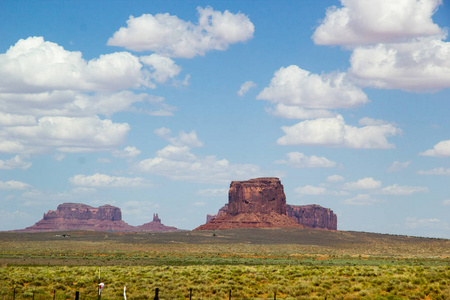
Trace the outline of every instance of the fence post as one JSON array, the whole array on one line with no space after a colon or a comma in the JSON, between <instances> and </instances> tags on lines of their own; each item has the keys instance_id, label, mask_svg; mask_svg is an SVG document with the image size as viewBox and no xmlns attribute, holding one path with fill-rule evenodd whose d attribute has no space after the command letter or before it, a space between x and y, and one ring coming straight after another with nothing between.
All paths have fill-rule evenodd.
<instances>
[{"instance_id":1,"label":"fence post","mask_svg":"<svg viewBox=\"0 0 450 300\"><path fill-rule=\"evenodd\" d=\"M229 290L229 300L231 300L231 290Z\"/></svg>"},{"instance_id":2,"label":"fence post","mask_svg":"<svg viewBox=\"0 0 450 300\"><path fill-rule=\"evenodd\" d=\"M13 293L13 300L15 299L16 288L14 286Z\"/></svg>"},{"instance_id":3,"label":"fence post","mask_svg":"<svg viewBox=\"0 0 450 300\"><path fill-rule=\"evenodd\" d=\"M190 288L190 290L189 299L192 300L192 288Z\"/></svg>"},{"instance_id":4,"label":"fence post","mask_svg":"<svg viewBox=\"0 0 450 300\"><path fill-rule=\"evenodd\" d=\"M54 300L55 300L56 294L56 290L54 290L53 299Z\"/></svg>"},{"instance_id":5,"label":"fence post","mask_svg":"<svg viewBox=\"0 0 450 300\"><path fill-rule=\"evenodd\" d=\"M33 289L32 298L34 300L35 298L35 291Z\"/></svg>"},{"instance_id":6,"label":"fence post","mask_svg":"<svg viewBox=\"0 0 450 300\"><path fill-rule=\"evenodd\" d=\"M276 300L276 291L274 291L274 300Z\"/></svg>"},{"instance_id":7,"label":"fence post","mask_svg":"<svg viewBox=\"0 0 450 300\"><path fill-rule=\"evenodd\" d=\"M75 300L79 300L79 291L76 291L75 296Z\"/></svg>"},{"instance_id":8,"label":"fence post","mask_svg":"<svg viewBox=\"0 0 450 300\"><path fill-rule=\"evenodd\" d=\"M154 300L159 300L159 288L156 288L155 291L155 295Z\"/></svg>"}]
</instances>

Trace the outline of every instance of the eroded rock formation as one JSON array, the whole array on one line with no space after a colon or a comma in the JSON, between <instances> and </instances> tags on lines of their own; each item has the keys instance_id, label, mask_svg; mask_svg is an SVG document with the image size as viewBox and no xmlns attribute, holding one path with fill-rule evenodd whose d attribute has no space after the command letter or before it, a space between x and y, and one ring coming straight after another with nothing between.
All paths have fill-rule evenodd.
<instances>
[{"instance_id":1,"label":"eroded rock formation","mask_svg":"<svg viewBox=\"0 0 450 300\"><path fill-rule=\"evenodd\" d=\"M26 228L22 231L57 231L80 230L111 231L129 232L130 231L169 231L178 230L174 227L168 227L163 225L157 214L154 217L152 222L136 227L130 225L123 221L120 208L114 206L108 205L101 206L97 208L88 205L76 203L65 203L58 206L55 211L51 210L42 217L44 218L32 226Z\"/></svg>"},{"instance_id":2,"label":"eroded rock formation","mask_svg":"<svg viewBox=\"0 0 450 300\"><path fill-rule=\"evenodd\" d=\"M316 205L307 205L303 206L287 205L283 187L278 178L259 178L246 181L233 181L230 186L229 193L229 203L222 207L216 215L207 215L207 223L197 228L196 230L205 230L234 228L295 227L305 227L337 230L337 217L332 210Z\"/></svg>"},{"instance_id":3,"label":"eroded rock formation","mask_svg":"<svg viewBox=\"0 0 450 300\"><path fill-rule=\"evenodd\" d=\"M294 205L287 205L287 215L293 219L298 223L306 227L315 228L328 229L333 230L337 230L337 217L331 209L325 208L321 206L313 204L313 205L298 206Z\"/></svg>"},{"instance_id":4,"label":"eroded rock formation","mask_svg":"<svg viewBox=\"0 0 450 300\"><path fill-rule=\"evenodd\" d=\"M226 212L212 219L207 223L195 229L196 230L228 229L235 228L271 228L294 227L303 227L286 215L286 198L284 192L283 186L278 178L258 178L245 181L234 181L230 184L228 205Z\"/></svg>"}]
</instances>

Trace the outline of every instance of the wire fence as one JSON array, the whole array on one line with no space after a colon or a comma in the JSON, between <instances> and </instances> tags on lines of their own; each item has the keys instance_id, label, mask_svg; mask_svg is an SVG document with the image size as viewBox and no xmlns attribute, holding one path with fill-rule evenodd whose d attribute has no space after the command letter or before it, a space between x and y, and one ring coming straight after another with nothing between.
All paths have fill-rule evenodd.
<instances>
[{"instance_id":1,"label":"wire fence","mask_svg":"<svg viewBox=\"0 0 450 300\"><path fill-rule=\"evenodd\" d=\"M165 300L174 300L181 299L198 300L209 299L213 298L196 297L194 289L187 290L184 296L180 296L170 295L170 291L161 290L157 287L153 292L143 296L126 298L126 293L120 296L103 295L98 293L98 290L88 290L83 292L77 291L71 291L63 292L55 290L51 294L31 289L20 289L13 288L9 289L0 289L0 300L69 300L115 300L120 299L129 300L142 299ZM220 295L214 295L214 299L235 300L273 300L271 299L277 300L276 292L273 293L273 297L269 298L242 298L233 296L233 291L229 290L223 297ZM277 298L280 300L283 298Z\"/></svg>"}]
</instances>

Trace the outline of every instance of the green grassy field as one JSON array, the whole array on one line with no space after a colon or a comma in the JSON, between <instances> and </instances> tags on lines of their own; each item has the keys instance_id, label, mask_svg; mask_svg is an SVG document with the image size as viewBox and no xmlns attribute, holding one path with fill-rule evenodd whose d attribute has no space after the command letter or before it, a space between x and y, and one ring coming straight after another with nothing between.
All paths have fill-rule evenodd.
<instances>
[{"instance_id":1,"label":"green grassy field","mask_svg":"<svg viewBox=\"0 0 450 300\"><path fill-rule=\"evenodd\" d=\"M277 299L363 299L450 299L450 240L422 238L354 232L346 232L305 229L241 229L237 230L159 233L110 233L102 232L24 233L0 232L0 299L12 299L12 290L16 288L16 299L31 298L51 299L55 293L55 299L75 299L75 291L79 291L82 299L95 299L97 291L98 269L102 268L102 280L107 285L102 294L102 299L123 299L123 286L127 286L127 299L153 299L155 289L160 288L160 299L189 299L189 293L192 288L192 299L228 299L230 289L233 299L273 299L276 293Z\"/></svg>"}]
</instances>

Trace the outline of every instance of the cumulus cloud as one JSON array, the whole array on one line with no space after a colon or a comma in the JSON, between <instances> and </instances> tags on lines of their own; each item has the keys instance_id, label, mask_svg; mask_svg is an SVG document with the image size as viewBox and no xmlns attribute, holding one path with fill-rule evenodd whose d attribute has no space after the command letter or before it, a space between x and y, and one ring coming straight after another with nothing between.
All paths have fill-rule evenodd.
<instances>
[{"instance_id":1,"label":"cumulus cloud","mask_svg":"<svg viewBox=\"0 0 450 300\"><path fill-rule=\"evenodd\" d=\"M247 16L241 13L234 14L226 10L223 12L215 11L210 7L203 8L199 7L197 9L199 17L197 24L182 20L177 17L167 13L154 15L146 14L136 18L132 16L127 20L127 27L123 27L113 34L113 37L109 39L107 44L111 46L118 46L137 51L152 51L165 56L174 57L192 58L197 55L204 55L207 51L214 50L226 50L229 45L248 40L253 38L254 26Z\"/></svg>"},{"instance_id":2,"label":"cumulus cloud","mask_svg":"<svg viewBox=\"0 0 450 300\"><path fill-rule=\"evenodd\" d=\"M0 190L23 190L31 188L31 185L18 181L12 180L4 182L0 181Z\"/></svg>"},{"instance_id":3,"label":"cumulus cloud","mask_svg":"<svg viewBox=\"0 0 450 300\"><path fill-rule=\"evenodd\" d=\"M110 120L102 120L98 117L84 118L54 117L42 117L38 121L36 126L22 126L3 128L0 131L2 138L0 138L0 152L40 153L55 149L61 152L81 152L104 151L111 150L124 141L130 126L126 123L114 123Z\"/></svg>"},{"instance_id":4,"label":"cumulus cloud","mask_svg":"<svg viewBox=\"0 0 450 300\"><path fill-rule=\"evenodd\" d=\"M446 157L450 156L450 140L446 140L440 142L433 147L433 149L429 149L425 151L420 153L420 155L425 156L442 157Z\"/></svg>"},{"instance_id":5,"label":"cumulus cloud","mask_svg":"<svg viewBox=\"0 0 450 300\"><path fill-rule=\"evenodd\" d=\"M368 177L360 179L358 181L345 183L343 186L344 189L353 190L367 190L380 188L382 184L381 181L375 180L375 179L371 177Z\"/></svg>"},{"instance_id":6,"label":"cumulus cloud","mask_svg":"<svg viewBox=\"0 0 450 300\"><path fill-rule=\"evenodd\" d=\"M92 175L86 175L78 174L80 175L75 175L69 179L70 183L75 186L81 187L100 188L118 187L125 188L148 187L150 183L145 179L141 177L122 177L112 176L104 174L97 173Z\"/></svg>"},{"instance_id":7,"label":"cumulus cloud","mask_svg":"<svg viewBox=\"0 0 450 300\"><path fill-rule=\"evenodd\" d=\"M111 153L113 157L122 158L133 158L137 156L142 152L135 147L133 146L129 146L127 147L126 147L122 150L115 150Z\"/></svg>"},{"instance_id":8,"label":"cumulus cloud","mask_svg":"<svg viewBox=\"0 0 450 300\"><path fill-rule=\"evenodd\" d=\"M440 36L445 33L439 26L433 23L432 16L441 4L442 6L442 0L399 0L395 1L385 0L341 0L342 8L332 7L327 9L326 16L314 33L312 38L316 44L327 45L336 45L351 46L365 44L372 44L390 42L400 42L411 38L429 36Z\"/></svg>"},{"instance_id":9,"label":"cumulus cloud","mask_svg":"<svg viewBox=\"0 0 450 300\"><path fill-rule=\"evenodd\" d=\"M343 200L342 203L346 205L366 206L370 206L376 203L381 202L383 202L381 200L373 198L371 195L367 194L358 194L357 196Z\"/></svg>"},{"instance_id":10,"label":"cumulus cloud","mask_svg":"<svg viewBox=\"0 0 450 300\"><path fill-rule=\"evenodd\" d=\"M442 203L442 205L446 206L450 206L450 199L446 199L448 200L444 200Z\"/></svg>"},{"instance_id":11,"label":"cumulus cloud","mask_svg":"<svg viewBox=\"0 0 450 300\"><path fill-rule=\"evenodd\" d=\"M396 184L382 188L380 193L382 194L389 195L397 195L401 196L410 195L417 193L425 192L429 192L429 190L427 187L417 186L401 186L397 184Z\"/></svg>"},{"instance_id":12,"label":"cumulus cloud","mask_svg":"<svg viewBox=\"0 0 450 300\"><path fill-rule=\"evenodd\" d=\"M387 170L387 172L391 172L390 173L394 172L398 172L403 170L407 168L408 168L411 163L411 161L402 162L396 161L395 160Z\"/></svg>"},{"instance_id":13,"label":"cumulus cloud","mask_svg":"<svg viewBox=\"0 0 450 300\"><path fill-rule=\"evenodd\" d=\"M172 138L170 129L164 128L156 129L154 133L172 143L162 149L157 151L155 157L142 160L134 166L136 171L155 174L167 177L173 180L218 184L227 184L232 180L245 180L249 178L264 176L264 172L262 172L258 166L250 164L235 164L231 163L226 159L219 159L212 155L206 156L198 156L191 152L192 148L204 146L198 138L194 130L188 133L182 131L176 136Z\"/></svg>"},{"instance_id":14,"label":"cumulus cloud","mask_svg":"<svg viewBox=\"0 0 450 300\"><path fill-rule=\"evenodd\" d=\"M387 141L387 137L396 135L400 133L400 129L391 124L357 127L346 125L343 116L339 115L334 118L321 118L313 120L307 120L296 124L292 126L282 126L285 135L277 140L278 145L317 145L335 147L343 147L357 149L390 149L396 147Z\"/></svg>"},{"instance_id":15,"label":"cumulus cloud","mask_svg":"<svg viewBox=\"0 0 450 300\"><path fill-rule=\"evenodd\" d=\"M387 89L400 89L408 91L432 91L450 87L450 43L438 39L422 38L407 43L393 44L379 44L372 46L355 48L350 59L351 66L349 72L356 82L361 85Z\"/></svg>"},{"instance_id":16,"label":"cumulus cloud","mask_svg":"<svg viewBox=\"0 0 450 300\"><path fill-rule=\"evenodd\" d=\"M243 96L252 88L256 87L257 85L252 81L245 81L241 86L238 92L237 91L238 96Z\"/></svg>"},{"instance_id":17,"label":"cumulus cloud","mask_svg":"<svg viewBox=\"0 0 450 300\"><path fill-rule=\"evenodd\" d=\"M345 180L345 178L343 176L335 174L335 175L328 176L326 179L327 182L335 183L336 182L341 182Z\"/></svg>"},{"instance_id":18,"label":"cumulus cloud","mask_svg":"<svg viewBox=\"0 0 450 300\"><path fill-rule=\"evenodd\" d=\"M7 170L20 169L25 170L31 167L33 163L24 161L22 156L18 155L17 155L7 160L0 160L0 169Z\"/></svg>"},{"instance_id":19,"label":"cumulus cloud","mask_svg":"<svg viewBox=\"0 0 450 300\"><path fill-rule=\"evenodd\" d=\"M428 171L421 170L417 172L420 175L438 175L449 176L450 174L450 168L446 168L440 167L439 168L435 168L431 170L426 170Z\"/></svg>"},{"instance_id":20,"label":"cumulus cloud","mask_svg":"<svg viewBox=\"0 0 450 300\"><path fill-rule=\"evenodd\" d=\"M169 62L168 66L164 66L165 59L144 57L142 64L139 58L127 52L110 53L88 61L83 59L81 52L69 51L54 43L45 40L41 37L30 37L19 41L4 53L0 54L0 126L0 153L38 153L54 151L71 152L111 151L124 141L130 128L127 123L114 123L108 119L100 118L100 114L108 118L113 114L122 111L130 111L143 112L152 115L171 115L174 108L164 103L164 99L143 93L137 94L125 89L149 87L156 82L161 82L176 75L176 67ZM136 103L141 103L141 109L132 106Z\"/></svg>"},{"instance_id":21,"label":"cumulus cloud","mask_svg":"<svg viewBox=\"0 0 450 300\"><path fill-rule=\"evenodd\" d=\"M269 86L263 89L256 98L269 101L273 103L281 103L290 106L297 106L309 109L324 109L347 108L363 105L369 101L366 94L359 88L346 79L346 73L320 74L313 74L294 65L284 68L280 68L274 75Z\"/></svg>"},{"instance_id":22,"label":"cumulus cloud","mask_svg":"<svg viewBox=\"0 0 450 300\"><path fill-rule=\"evenodd\" d=\"M281 164L286 164L292 167L297 168L328 168L337 166L335 162L331 161L324 157L319 157L314 155L310 156L306 156L306 155L300 152L291 152L286 154L288 160L281 160L274 162Z\"/></svg>"},{"instance_id":23,"label":"cumulus cloud","mask_svg":"<svg viewBox=\"0 0 450 300\"><path fill-rule=\"evenodd\" d=\"M158 83L165 83L169 79L173 78L181 72L181 67L175 64L175 63L172 59L157 54L153 54L149 56L144 56L140 57L140 61L146 65L150 67L153 72L148 72L148 77Z\"/></svg>"}]
</instances>

